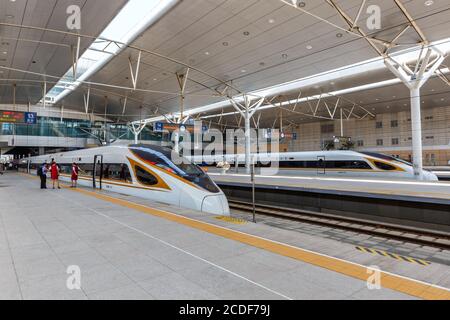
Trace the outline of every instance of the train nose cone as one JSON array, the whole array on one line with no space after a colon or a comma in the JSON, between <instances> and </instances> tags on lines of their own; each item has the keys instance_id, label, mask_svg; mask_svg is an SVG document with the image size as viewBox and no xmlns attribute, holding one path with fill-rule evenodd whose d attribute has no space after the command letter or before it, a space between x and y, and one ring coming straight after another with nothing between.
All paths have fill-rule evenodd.
<instances>
[{"instance_id":1,"label":"train nose cone","mask_svg":"<svg viewBox=\"0 0 450 320\"><path fill-rule=\"evenodd\" d=\"M224 215L228 216L230 215L230 211L228 202L226 196L223 194L219 194L221 195L206 196L203 201L202 206L202 212L205 212L217 215Z\"/></svg>"}]
</instances>

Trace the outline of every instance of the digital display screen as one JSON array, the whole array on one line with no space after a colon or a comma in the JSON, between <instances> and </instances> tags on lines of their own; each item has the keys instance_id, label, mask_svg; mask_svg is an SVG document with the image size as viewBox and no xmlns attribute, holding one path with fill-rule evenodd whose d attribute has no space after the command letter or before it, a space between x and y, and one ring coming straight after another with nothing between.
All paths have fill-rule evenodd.
<instances>
[{"instance_id":1,"label":"digital display screen","mask_svg":"<svg viewBox=\"0 0 450 320\"><path fill-rule=\"evenodd\" d=\"M37 115L36 113L26 112L4 111L0 111L0 122L3 123L7 123L28 124L36 124L37 122Z\"/></svg>"}]
</instances>

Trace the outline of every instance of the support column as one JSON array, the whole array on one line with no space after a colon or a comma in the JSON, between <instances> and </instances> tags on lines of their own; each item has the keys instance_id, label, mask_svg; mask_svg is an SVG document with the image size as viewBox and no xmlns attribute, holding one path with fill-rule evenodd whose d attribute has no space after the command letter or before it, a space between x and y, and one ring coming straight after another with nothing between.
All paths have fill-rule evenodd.
<instances>
[{"instance_id":1,"label":"support column","mask_svg":"<svg viewBox=\"0 0 450 320\"><path fill-rule=\"evenodd\" d=\"M250 123L251 117L248 108L245 113L245 159L246 173L249 174L251 173L251 121Z\"/></svg>"},{"instance_id":2,"label":"support column","mask_svg":"<svg viewBox=\"0 0 450 320\"><path fill-rule=\"evenodd\" d=\"M423 180L423 154L422 137L421 114L421 103L420 88L413 88L410 90L411 100L411 113L412 135L412 146L413 162L414 174L419 180Z\"/></svg>"},{"instance_id":3,"label":"support column","mask_svg":"<svg viewBox=\"0 0 450 320\"><path fill-rule=\"evenodd\" d=\"M251 119L261 106L265 100L265 98L253 96L253 97L243 94L243 104L230 97L230 101L235 109L241 114L245 121L245 157L246 173L251 174ZM256 100L253 104L251 103Z\"/></svg>"},{"instance_id":4,"label":"support column","mask_svg":"<svg viewBox=\"0 0 450 320\"><path fill-rule=\"evenodd\" d=\"M411 68L405 64L400 64L390 57L386 57L385 64L390 71L400 79L410 89L411 105L412 143L413 165L414 173L417 179L422 180L424 176L423 171L422 131L421 124L421 102L420 89L438 69L441 64L445 60L446 56L435 48L424 45L417 60L415 68Z\"/></svg>"},{"instance_id":5,"label":"support column","mask_svg":"<svg viewBox=\"0 0 450 320\"><path fill-rule=\"evenodd\" d=\"M131 123L129 126L129 128L134 135L134 143L137 144L139 143L139 136L146 126L146 123Z\"/></svg>"}]
</instances>

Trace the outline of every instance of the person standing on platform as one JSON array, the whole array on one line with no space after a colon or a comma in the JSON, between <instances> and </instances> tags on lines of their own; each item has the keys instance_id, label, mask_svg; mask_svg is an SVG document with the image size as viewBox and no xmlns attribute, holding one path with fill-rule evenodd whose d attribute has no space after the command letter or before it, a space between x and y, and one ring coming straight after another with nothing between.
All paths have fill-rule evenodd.
<instances>
[{"instance_id":1,"label":"person standing on platform","mask_svg":"<svg viewBox=\"0 0 450 320\"><path fill-rule=\"evenodd\" d=\"M56 162L57 161L53 161L51 165L50 171L51 173L51 177L52 181L53 189L55 189L55 184L57 184L58 189L62 189L60 187L59 180L59 176L60 172L59 167Z\"/></svg>"},{"instance_id":2,"label":"person standing on platform","mask_svg":"<svg viewBox=\"0 0 450 320\"><path fill-rule=\"evenodd\" d=\"M72 183L71 187L74 188L78 187L77 186L78 177L79 173L79 166L74 162L72 165L72 170L71 179Z\"/></svg>"},{"instance_id":3,"label":"person standing on platform","mask_svg":"<svg viewBox=\"0 0 450 320\"><path fill-rule=\"evenodd\" d=\"M41 189L47 189L47 184L46 186L47 180L47 176L48 168L47 163L44 163L39 167L38 172L38 176L40 177L41 185Z\"/></svg>"}]
</instances>

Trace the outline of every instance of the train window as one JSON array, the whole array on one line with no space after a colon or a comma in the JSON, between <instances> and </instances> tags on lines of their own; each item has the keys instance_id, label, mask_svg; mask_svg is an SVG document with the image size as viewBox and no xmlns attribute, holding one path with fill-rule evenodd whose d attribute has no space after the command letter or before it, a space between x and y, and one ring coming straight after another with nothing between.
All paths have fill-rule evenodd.
<instances>
[{"instance_id":1,"label":"train window","mask_svg":"<svg viewBox=\"0 0 450 320\"><path fill-rule=\"evenodd\" d=\"M396 169L395 167L389 164L383 162L375 161L374 160L374 165L375 163L376 167L382 170L391 171L395 171Z\"/></svg>"},{"instance_id":2,"label":"train window","mask_svg":"<svg viewBox=\"0 0 450 320\"><path fill-rule=\"evenodd\" d=\"M61 164L60 167L60 173L63 174L71 174L72 170L72 165L68 164Z\"/></svg>"},{"instance_id":3,"label":"train window","mask_svg":"<svg viewBox=\"0 0 450 320\"><path fill-rule=\"evenodd\" d=\"M130 172L128 166L125 164L104 164L103 177L103 178L108 179L130 182L132 181Z\"/></svg>"},{"instance_id":4,"label":"train window","mask_svg":"<svg viewBox=\"0 0 450 320\"><path fill-rule=\"evenodd\" d=\"M370 165L363 161L326 161L320 160L318 161L284 161L280 163L280 167L283 168L309 169L318 169L322 168L333 169L366 169L370 170L371 169Z\"/></svg>"},{"instance_id":5,"label":"train window","mask_svg":"<svg viewBox=\"0 0 450 320\"><path fill-rule=\"evenodd\" d=\"M151 186L158 184L158 179L154 176L139 166L135 166L137 180L142 184L144 185Z\"/></svg>"},{"instance_id":6,"label":"train window","mask_svg":"<svg viewBox=\"0 0 450 320\"><path fill-rule=\"evenodd\" d=\"M92 176L93 169L93 165L91 164L79 164L80 172L80 176Z\"/></svg>"},{"instance_id":7,"label":"train window","mask_svg":"<svg viewBox=\"0 0 450 320\"><path fill-rule=\"evenodd\" d=\"M364 161L327 161L326 166L329 169L355 169L362 170L371 169L370 165Z\"/></svg>"},{"instance_id":8,"label":"train window","mask_svg":"<svg viewBox=\"0 0 450 320\"><path fill-rule=\"evenodd\" d=\"M134 154L152 165L157 166L163 169L179 176L213 193L219 193L220 191L206 174L197 166L189 162L185 159L181 164L174 163L171 159L172 155L172 151L169 149L156 146L138 145L133 145L129 148Z\"/></svg>"}]
</instances>

